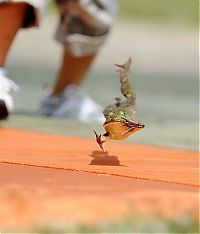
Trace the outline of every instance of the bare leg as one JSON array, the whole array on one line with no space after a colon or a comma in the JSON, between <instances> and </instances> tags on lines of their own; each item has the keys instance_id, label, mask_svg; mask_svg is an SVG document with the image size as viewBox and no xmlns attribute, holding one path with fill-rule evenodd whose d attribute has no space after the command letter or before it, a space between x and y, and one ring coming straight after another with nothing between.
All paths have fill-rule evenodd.
<instances>
[{"instance_id":1,"label":"bare leg","mask_svg":"<svg viewBox=\"0 0 200 234\"><path fill-rule=\"evenodd\" d=\"M25 3L7 3L0 5L0 30L1 28L0 37L0 67L4 67L6 59L8 52L17 32L21 27L23 22L26 10L27 4Z\"/></svg>"},{"instance_id":2,"label":"bare leg","mask_svg":"<svg viewBox=\"0 0 200 234\"><path fill-rule=\"evenodd\" d=\"M75 57L68 52L69 51L64 50L62 62L58 76L58 77L55 83L52 94L53 96L58 94L64 90L67 86L72 84L79 85L81 84L92 62L95 57L95 53L94 55L90 55L83 57Z\"/></svg>"}]
</instances>

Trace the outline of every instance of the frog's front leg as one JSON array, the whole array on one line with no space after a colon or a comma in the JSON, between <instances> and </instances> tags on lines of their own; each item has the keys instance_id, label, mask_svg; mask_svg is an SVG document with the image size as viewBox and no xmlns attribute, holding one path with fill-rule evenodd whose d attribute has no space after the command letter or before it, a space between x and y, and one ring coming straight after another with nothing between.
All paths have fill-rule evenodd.
<instances>
[{"instance_id":1,"label":"frog's front leg","mask_svg":"<svg viewBox=\"0 0 200 234\"><path fill-rule=\"evenodd\" d=\"M94 131L96 138L96 140L102 150L105 152L105 150L103 146L104 141L105 142L109 135L107 131L106 133L102 135L100 133L99 135L95 132L97 131Z\"/></svg>"},{"instance_id":2,"label":"frog's front leg","mask_svg":"<svg viewBox=\"0 0 200 234\"><path fill-rule=\"evenodd\" d=\"M116 107L119 107L122 103L122 101L120 97L116 97L115 100L116 102L115 103Z\"/></svg>"}]
</instances>

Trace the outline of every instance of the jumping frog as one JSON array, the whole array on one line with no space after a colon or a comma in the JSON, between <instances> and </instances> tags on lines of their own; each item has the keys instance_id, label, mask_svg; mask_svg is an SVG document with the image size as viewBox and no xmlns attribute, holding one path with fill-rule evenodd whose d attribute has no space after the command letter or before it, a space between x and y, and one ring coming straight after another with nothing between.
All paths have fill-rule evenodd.
<instances>
[{"instance_id":1,"label":"jumping frog","mask_svg":"<svg viewBox=\"0 0 200 234\"><path fill-rule=\"evenodd\" d=\"M115 64L118 68L117 72L118 72L120 80L121 86L121 91L126 100L122 101L121 98L115 98L116 102L112 105L108 105L104 110L103 113L106 119L103 125L106 132L102 135L98 135L94 130L96 136L96 140L102 150L104 151L103 143L107 140L119 140L124 139L145 127L145 125L135 120L136 106L136 96L133 88L131 83L129 79L129 75L131 63L131 58L129 58L123 65Z\"/></svg>"}]
</instances>

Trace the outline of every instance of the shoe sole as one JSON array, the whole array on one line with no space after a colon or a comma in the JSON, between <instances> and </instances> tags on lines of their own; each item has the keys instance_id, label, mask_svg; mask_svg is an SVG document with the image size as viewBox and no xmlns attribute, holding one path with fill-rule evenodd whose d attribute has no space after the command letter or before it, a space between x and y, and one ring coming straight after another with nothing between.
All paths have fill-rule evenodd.
<instances>
[{"instance_id":1,"label":"shoe sole","mask_svg":"<svg viewBox=\"0 0 200 234\"><path fill-rule=\"evenodd\" d=\"M0 120L6 119L9 115L9 113L5 103L3 100L0 100Z\"/></svg>"}]
</instances>

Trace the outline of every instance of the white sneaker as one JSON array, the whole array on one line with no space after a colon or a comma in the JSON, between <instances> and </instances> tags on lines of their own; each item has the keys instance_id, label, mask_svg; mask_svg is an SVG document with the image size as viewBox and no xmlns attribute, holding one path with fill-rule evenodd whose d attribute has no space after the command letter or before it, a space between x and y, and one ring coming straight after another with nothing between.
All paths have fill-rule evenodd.
<instances>
[{"instance_id":1,"label":"white sneaker","mask_svg":"<svg viewBox=\"0 0 200 234\"><path fill-rule=\"evenodd\" d=\"M4 68L0 68L0 120L2 119L6 119L10 113L14 108L14 106L12 98L10 94L11 89L18 92L19 88L13 81L6 77L6 71Z\"/></svg>"},{"instance_id":2,"label":"white sneaker","mask_svg":"<svg viewBox=\"0 0 200 234\"><path fill-rule=\"evenodd\" d=\"M60 95L54 96L50 96L50 94L48 94L43 98L40 110L40 114L47 116L57 117L62 118L66 118L78 120L84 122L103 122L104 118L101 107L96 103L88 96L80 91L75 85L69 85Z\"/></svg>"}]
</instances>

